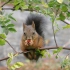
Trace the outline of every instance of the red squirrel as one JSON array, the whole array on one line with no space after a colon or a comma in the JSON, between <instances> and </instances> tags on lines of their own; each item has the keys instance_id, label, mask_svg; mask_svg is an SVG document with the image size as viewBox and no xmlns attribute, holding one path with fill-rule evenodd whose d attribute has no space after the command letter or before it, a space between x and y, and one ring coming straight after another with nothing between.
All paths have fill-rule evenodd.
<instances>
[{"instance_id":1,"label":"red squirrel","mask_svg":"<svg viewBox=\"0 0 70 70\"><path fill-rule=\"evenodd\" d=\"M23 52L29 51L31 52L25 53L24 53L25 57L26 57L31 60L38 60L39 59L39 55L36 55L36 51L35 53L36 50L41 48L44 47L44 40L43 36L40 35L41 31L40 29L41 29L39 25L40 25L40 21L42 20L38 19L40 20L36 19L36 18L37 17L33 18L34 16L33 15L35 14L31 14L27 19L26 22L27 20L26 24L23 24L23 34L21 40L21 46L20 44L21 49ZM32 15L32 19L31 17ZM41 18L41 17L40 16L40 18ZM38 22L39 22L39 23L38 24ZM39 27L38 28L38 26L39 26Z\"/></svg>"}]
</instances>

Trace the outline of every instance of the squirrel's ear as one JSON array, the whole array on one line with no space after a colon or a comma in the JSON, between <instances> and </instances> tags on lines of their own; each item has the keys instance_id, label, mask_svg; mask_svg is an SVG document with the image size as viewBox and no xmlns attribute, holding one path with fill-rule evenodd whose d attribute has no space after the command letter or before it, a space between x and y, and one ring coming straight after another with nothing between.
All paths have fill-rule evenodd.
<instances>
[{"instance_id":1,"label":"squirrel's ear","mask_svg":"<svg viewBox=\"0 0 70 70\"><path fill-rule=\"evenodd\" d=\"M23 22L23 31L26 27L26 26Z\"/></svg>"},{"instance_id":2,"label":"squirrel's ear","mask_svg":"<svg viewBox=\"0 0 70 70\"><path fill-rule=\"evenodd\" d=\"M33 20L32 22L32 26L35 30L35 24Z\"/></svg>"}]
</instances>

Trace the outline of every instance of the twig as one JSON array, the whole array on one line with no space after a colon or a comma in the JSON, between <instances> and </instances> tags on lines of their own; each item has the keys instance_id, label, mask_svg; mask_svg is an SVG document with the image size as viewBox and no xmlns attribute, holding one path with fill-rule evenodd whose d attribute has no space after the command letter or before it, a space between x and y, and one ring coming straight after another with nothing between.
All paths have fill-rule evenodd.
<instances>
[{"instance_id":1,"label":"twig","mask_svg":"<svg viewBox=\"0 0 70 70\"><path fill-rule=\"evenodd\" d=\"M7 40L0 36L0 38L7 42L13 50L17 53L17 52L11 45Z\"/></svg>"},{"instance_id":2,"label":"twig","mask_svg":"<svg viewBox=\"0 0 70 70\"><path fill-rule=\"evenodd\" d=\"M6 57L1 59L0 60L1 61L9 59L9 57Z\"/></svg>"},{"instance_id":3,"label":"twig","mask_svg":"<svg viewBox=\"0 0 70 70\"><path fill-rule=\"evenodd\" d=\"M18 52L15 54L13 55L20 54L21 54L29 52L30 51L25 51L27 52ZM6 57L1 59L0 60L1 61L9 59L9 57Z\"/></svg>"},{"instance_id":4,"label":"twig","mask_svg":"<svg viewBox=\"0 0 70 70\"><path fill-rule=\"evenodd\" d=\"M13 8L2 8L2 10L16 10Z\"/></svg>"},{"instance_id":5,"label":"twig","mask_svg":"<svg viewBox=\"0 0 70 70\"><path fill-rule=\"evenodd\" d=\"M58 49L60 47L49 47L49 46L45 48L40 48L40 50L45 50L48 49L46 50L53 49ZM25 52L18 52L15 54L13 55L20 54L29 52L31 51L27 51ZM6 60L10 57L6 57L1 59L0 60L1 61ZM63 48L61 49L70 50L70 48L65 47L61 47Z\"/></svg>"},{"instance_id":6,"label":"twig","mask_svg":"<svg viewBox=\"0 0 70 70\"><path fill-rule=\"evenodd\" d=\"M2 10L15 10L15 8L2 8ZM23 9L19 8L18 10L30 11L29 9ZM30 10L33 11L37 11L35 10Z\"/></svg>"},{"instance_id":7,"label":"twig","mask_svg":"<svg viewBox=\"0 0 70 70\"><path fill-rule=\"evenodd\" d=\"M53 47L47 46L49 47L41 48L39 49L42 50L48 49L46 50L53 49L58 49L60 47ZM62 49L69 50L70 50L70 48L66 47L62 47Z\"/></svg>"},{"instance_id":8,"label":"twig","mask_svg":"<svg viewBox=\"0 0 70 70\"><path fill-rule=\"evenodd\" d=\"M61 21L69 25L70 25L70 23L69 23L64 20Z\"/></svg>"},{"instance_id":9,"label":"twig","mask_svg":"<svg viewBox=\"0 0 70 70\"><path fill-rule=\"evenodd\" d=\"M52 24L53 34L55 43L56 45L56 47L58 47L55 36L54 29L53 22Z\"/></svg>"},{"instance_id":10,"label":"twig","mask_svg":"<svg viewBox=\"0 0 70 70\"><path fill-rule=\"evenodd\" d=\"M58 14L58 13L55 12L55 10L52 9L54 8L50 8L54 11L54 13L56 13L54 20L52 22L52 27L54 39L56 46L57 47L58 47L55 36L54 29L54 25L53 25L55 22L56 18ZM58 9L57 11L58 12Z\"/></svg>"},{"instance_id":11,"label":"twig","mask_svg":"<svg viewBox=\"0 0 70 70\"><path fill-rule=\"evenodd\" d=\"M17 4L12 8L14 8L20 4L19 2L18 4Z\"/></svg>"},{"instance_id":12,"label":"twig","mask_svg":"<svg viewBox=\"0 0 70 70\"><path fill-rule=\"evenodd\" d=\"M66 56L65 59L70 55L70 51Z\"/></svg>"},{"instance_id":13,"label":"twig","mask_svg":"<svg viewBox=\"0 0 70 70\"><path fill-rule=\"evenodd\" d=\"M11 1L13 0L8 0L8 1L4 3L1 7L2 7Z\"/></svg>"}]
</instances>

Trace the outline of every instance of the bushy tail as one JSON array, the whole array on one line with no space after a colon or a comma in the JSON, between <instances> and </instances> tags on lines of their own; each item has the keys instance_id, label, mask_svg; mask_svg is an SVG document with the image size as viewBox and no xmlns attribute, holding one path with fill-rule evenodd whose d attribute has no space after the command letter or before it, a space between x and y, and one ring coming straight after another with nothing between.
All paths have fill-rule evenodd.
<instances>
[{"instance_id":1,"label":"bushy tail","mask_svg":"<svg viewBox=\"0 0 70 70\"><path fill-rule=\"evenodd\" d=\"M30 13L30 14L27 18L26 23L27 25L31 25L33 20L35 24L36 33L37 32L40 36L44 37L43 34L43 29L44 19L42 14L36 14L38 13L33 14L35 13Z\"/></svg>"}]
</instances>

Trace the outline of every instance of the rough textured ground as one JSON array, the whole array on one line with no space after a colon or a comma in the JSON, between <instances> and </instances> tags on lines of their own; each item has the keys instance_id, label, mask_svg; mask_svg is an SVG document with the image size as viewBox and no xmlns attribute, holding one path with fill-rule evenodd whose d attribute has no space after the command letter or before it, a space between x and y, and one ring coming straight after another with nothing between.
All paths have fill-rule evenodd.
<instances>
[{"instance_id":1,"label":"rough textured ground","mask_svg":"<svg viewBox=\"0 0 70 70\"><path fill-rule=\"evenodd\" d=\"M61 68L60 62L56 59L52 58L47 58L47 60L45 59L42 60L37 62L29 62L29 61L25 63L24 64L22 67L15 69L18 70L67 70L65 68ZM0 70L7 70L7 67L2 67L4 66L0 67Z\"/></svg>"}]
</instances>

